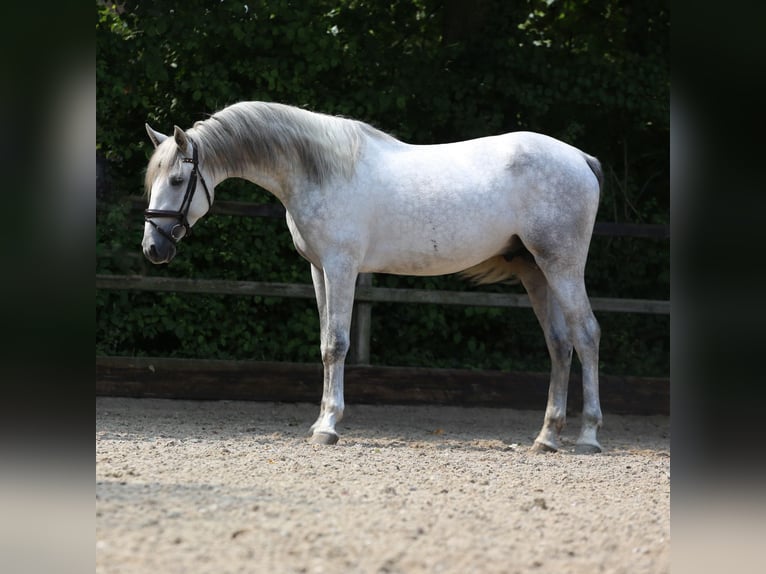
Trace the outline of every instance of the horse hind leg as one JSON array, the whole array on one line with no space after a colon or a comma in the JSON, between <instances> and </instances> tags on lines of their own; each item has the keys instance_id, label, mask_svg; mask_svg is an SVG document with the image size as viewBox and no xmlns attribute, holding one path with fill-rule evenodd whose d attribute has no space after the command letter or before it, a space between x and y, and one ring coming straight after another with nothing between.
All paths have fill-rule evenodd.
<instances>
[{"instance_id":1,"label":"horse hind leg","mask_svg":"<svg viewBox=\"0 0 766 574\"><path fill-rule=\"evenodd\" d=\"M545 274L552 294L560 307L582 367L583 401L582 426L576 445L576 453L600 453L602 448L597 439L597 434L603 420L599 398L598 365L600 334L600 328L591 308L585 287L583 273L584 265L566 264L548 264L544 261L540 261L541 268Z\"/></svg>"},{"instance_id":2,"label":"horse hind leg","mask_svg":"<svg viewBox=\"0 0 766 574\"><path fill-rule=\"evenodd\" d=\"M517 263L517 274L528 294L535 314L542 328L551 360L551 372L548 397L543 426L532 447L533 452L556 452L559 448L559 436L565 425L569 375L570 373L573 345L567 324L560 306L550 290L546 278L536 264L525 261Z\"/></svg>"}]
</instances>

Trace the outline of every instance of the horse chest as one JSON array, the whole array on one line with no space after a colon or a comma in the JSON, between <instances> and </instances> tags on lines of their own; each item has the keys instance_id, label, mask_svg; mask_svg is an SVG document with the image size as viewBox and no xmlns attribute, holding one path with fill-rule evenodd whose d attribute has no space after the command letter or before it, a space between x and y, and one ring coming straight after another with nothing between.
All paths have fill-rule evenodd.
<instances>
[{"instance_id":1,"label":"horse chest","mask_svg":"<svg viewBox=\"0 0 766 574\"><path fill-rule=\"evenodd\" d=\"M323 260L331 253L344 250L357 255L362 251L362 247L367 244L367 226L359 222L358 214L348 202L339 204L340 208L334 208L322 202L316 205L304 205L288 209L286 217L288 228L291 234L295 248L302 256L316 266L321 268Z\"/></svg>"}]
</instances>

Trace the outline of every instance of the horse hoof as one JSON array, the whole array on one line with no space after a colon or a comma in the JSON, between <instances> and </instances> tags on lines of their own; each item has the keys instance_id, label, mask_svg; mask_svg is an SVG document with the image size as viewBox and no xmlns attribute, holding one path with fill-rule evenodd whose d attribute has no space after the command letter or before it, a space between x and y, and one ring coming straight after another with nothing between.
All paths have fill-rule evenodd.
<instances>
[{"instance_id":1,"label":"horse hoof","mask_svg":"<svg viewBox=\"0 0 766 574\"><path fill-rule=\"evenodd\" d=\"M325 445L333 445L337 443L340 437L335 433L331 432L316 432L309 438L310 442L314 444Z\"/></svg>"},{"instance_id":2,"label":"horse hoof","mask_svg":"<svg viewBox=\"0 0 766 574\"><path fill-rule=\"evenodd\" d=\"M574 450L575 454L582 454L586 455L593 454L597 454L602 452L602 448L597 444L576 444Z\"/></svg>"},{"instance_id":3,"label":"horse hoof","mask_svg":"<svg viewBox=\"0 0 766 574\"><path fill-rule=\"evenodd\" d=\"M530 450L534 453L554 453L558 451L558 450L555 446L537 441L536 440Z\"/></svg>"}]
</instances>

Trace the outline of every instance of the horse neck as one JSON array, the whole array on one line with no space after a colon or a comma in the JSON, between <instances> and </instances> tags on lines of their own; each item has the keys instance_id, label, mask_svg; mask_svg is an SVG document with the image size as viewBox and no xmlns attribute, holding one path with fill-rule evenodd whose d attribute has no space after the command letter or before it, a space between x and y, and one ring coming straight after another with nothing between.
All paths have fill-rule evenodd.
<instances>
[{"instance_id":1,"label":"horse neck","mask_svg":"<svg viewBox=\"0 0 766 574\"><path fill-rule=\"evenodd\" d=\"M210 166L211 179L213 186L217 186L224 181L231 178L237 178L244 179L259 186L278 198L283 204L287 202L298 185L296 176L289 168L285 167L286 161L280 159L276 162L261 161L238 164L226 161L225 157L227 153L225 149L215 150L208 148L204 163ZM222 154L224 158L220 158L213 154ZM246 145L245 141L237 145Z\"/></svg>"},{"instance_id":2,"label":"horse neck","mask_svg":"<svg viewBox=\"0 0 766 574\"><path fill-rule=\"evenodd\" d=\"M233 177L239 177L257 185L269 192L280 200L285 205L292 196L297 186L293 178L289 176L285 171L274 169L273 166L254 166L244 172Z\"/></svg>"}]
</instances>

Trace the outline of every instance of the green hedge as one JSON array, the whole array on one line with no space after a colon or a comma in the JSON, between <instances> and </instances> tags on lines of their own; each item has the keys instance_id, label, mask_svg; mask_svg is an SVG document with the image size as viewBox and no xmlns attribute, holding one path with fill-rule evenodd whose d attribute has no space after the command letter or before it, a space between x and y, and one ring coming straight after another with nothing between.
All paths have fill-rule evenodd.
<instances>
[{"instance_id":1,"label":"green hedge","mask_svg":"<svg viewBox=\"0 0 766 574\"><path fill-rule=\"evenodd\" d=\"M167 133L174 123L184 127L235 101L252 99L277 101L361 119L412 143L439 143L521 129L540 131L562 139L600 157L607 177L598 218L602 221L667 223L669 199L669 9L666 2L509 2L498 0L323 1L161 2L96 5L98 97L97 122L98 157L107 165L97 209L97 272L310 283L308 265L295 254L284 221L214 216L202 220L171 265L158 268L143 262L140 250L143 222L140 214L130 210L126 198L141 193L143 171L152 148L142 127L145 121ZM307 361L319 361L317 316L312 300L99 291L96 303L96 353ZM375 304L373 310L372 361L381 364L548 370L548 359L540 330L530 310ZM669 295L669 245L667 241L594 237L586 279L591 296L667 299ZM602 370L613 374L666 375L669 371L669 317L602 313ZM419 278L378 275L375 285L451 289L470 288L455 277ZM271 203L275 199L255 186L232 180L218 187L218 197Z\"/></svg>"}]
</instances>

